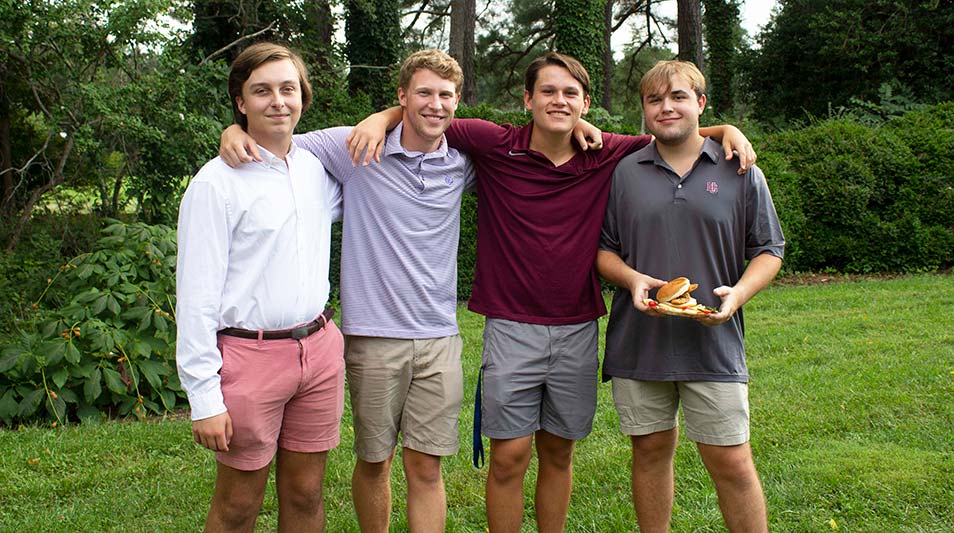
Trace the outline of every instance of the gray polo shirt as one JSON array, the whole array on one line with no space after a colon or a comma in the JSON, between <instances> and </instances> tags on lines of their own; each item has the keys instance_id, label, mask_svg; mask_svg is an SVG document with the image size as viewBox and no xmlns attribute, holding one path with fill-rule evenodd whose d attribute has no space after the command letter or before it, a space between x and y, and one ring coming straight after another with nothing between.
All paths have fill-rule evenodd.
<instances>
[{"instance_id":1,"label":"gray polo shirt","mask_svg":"<svg viewBox=\"0 0 954 533\"><path fill-rule=\"evenodd\" d=\"M460 222L460 206L463 193L474 187L475 174L469 158L443 142L436 151L428 153L408 151L399 144L403 123L389 133L380 163L356 167L352 165L345 143L350 127L331 128L295 136L295 143L318 156L328 173L342 184L344 207L340 282L342 306L342 331L348 335L414 339L442 337L459 333L456 318L457 292L457 257Z\"/></svg>"},{"instance_id":2,"label":"gray polo shirt","mask_svg":"<svg viewBox=\"0 0 954 533\"><path fill-rule=\"evenodd\" d=\"M746 261L766 252L782 258L784 249L784 238L764 175L755 166L742 176L737 176L738 158L725 162L721 145L707 138L702 151L689 174L680 178L658 154L655 143L623 159L616 167L601 236L601 249L617 253L626 264L645 274L665 280L684 275L700 286L692 293L699 303L718 308L722 301L711 292L720 285L733 286L742 275ZM742 308L723 325L708 327L686 318L673 317L653 318L634 309L630 291L618 289L614 294L607 332L603 376L604 380L614 376L650 381L703 381L748 382L743 339L744 325Z\"/></svg>"}]
</instances>

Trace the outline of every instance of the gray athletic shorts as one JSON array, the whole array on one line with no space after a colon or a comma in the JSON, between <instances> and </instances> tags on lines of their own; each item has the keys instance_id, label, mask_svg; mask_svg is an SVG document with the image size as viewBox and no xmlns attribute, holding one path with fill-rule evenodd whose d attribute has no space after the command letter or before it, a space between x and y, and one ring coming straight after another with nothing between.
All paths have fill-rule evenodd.
<instances>
[{"instance_id":1,"label":"gray athletic shorts","mask_svg":"<svg viewBox=\"0 0 954 533\"><path fill-rule=\"evenodd\" d=\"M484 343L482 360L483 382L481 418L483 435L495 439L511 439L530 435L541 429L563 438L577 441L591 432L597 402L596 395L598 379L598 326L596 320L579 324L555 326L537 325L487 317L483 335Z\"/></svg>"},{"instance_id":2,"label":"gray athletic shorts","mask_svg":"<svg viewBox=\"0 0 954 533\"><path fill-rule=\"evenodd\" d=\"M704 444L719 446L730 446L742 444L749 441L749 419L748 384L735 382L653 382L614 377L612 383L614 401L619 415L621 432L628 435L640 436L676 428L679 405L682 405L687 437L693 441Z\"/></svg>"}]
</instances>

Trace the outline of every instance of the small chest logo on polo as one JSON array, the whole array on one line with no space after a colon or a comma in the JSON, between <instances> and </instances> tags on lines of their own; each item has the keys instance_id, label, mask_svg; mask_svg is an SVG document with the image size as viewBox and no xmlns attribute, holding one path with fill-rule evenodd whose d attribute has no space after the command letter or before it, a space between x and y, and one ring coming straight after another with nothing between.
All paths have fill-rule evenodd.
<instances>
[{"instance_id":1,"label":"small chest logo on polo","mask_svg":"<svg viewBox=\"0 0 954 533\"><path fill-rule=\"evenodd\" d=\"M718 194L719 186L718 188L718 183L715 181L707 181L706 184L706 191L711 194L715 195Z\"/></svg>"},{"instance_id":2,"label":"small chest logo on polo","mask_svg":"<svg viewBox=\"0 0 954 533\"><path fill-rule=\"evenodd\" d=\"M453 179L451 176L447 175L448 176L444 176L443 180L445 184L449 186L453 185Z\"/></svg>"}]
</instances>

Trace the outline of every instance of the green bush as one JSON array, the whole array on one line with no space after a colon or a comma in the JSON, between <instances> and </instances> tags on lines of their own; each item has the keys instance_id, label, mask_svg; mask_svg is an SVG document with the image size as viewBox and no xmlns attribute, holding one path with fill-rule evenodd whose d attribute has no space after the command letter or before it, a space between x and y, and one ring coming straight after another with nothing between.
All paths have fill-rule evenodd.
<instances>
[{"instance_id":1,"label":"green bush","mask_svg":"<svg viewBox=\"0 0 954 533\"><path fill-rule=\"evenodd\" d=\"M163 225L128 224L109 219L102 236L90 252L78 255L61 266L38 301L32 315L17 324L17 331L0 356L0 420L9 426L17 421L45 418L60 424L73 420L98 421L105 414L143 418L149 412L159 414L185 404L174 365L175 230Z\"/></svg>"},{"instance_id":2,"label":"green bush","mask_svg":"<svg viewBox=\"0 0 954 533\"><path fill-rule=\"evenodd\" d=\"M807 127L768 136L760 148L760 164L769 179L788 243L785 266L788 271L808 271L830 269L846 272L904 272L928 270L951 265L954 260L954 116L954 104L943 104L926 110L913 112L882 126L869 127L851 118L836 118L814 123Z\"/></svg>"}]
</instances>

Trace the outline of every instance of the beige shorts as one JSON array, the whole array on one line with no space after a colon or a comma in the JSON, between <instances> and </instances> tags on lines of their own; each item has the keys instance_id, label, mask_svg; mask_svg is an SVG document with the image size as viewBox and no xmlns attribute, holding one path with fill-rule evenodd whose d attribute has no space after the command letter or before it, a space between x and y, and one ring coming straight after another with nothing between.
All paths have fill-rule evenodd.
<instances>
[{"instance_id":1,"label":"beige shorts","mask_svg":"<svg viewBox=\"0 0 954 533\"><path fill-rule=\"evenodd\" d=\"M428 339L402 339L356 336L347 336L345 344L346 371L352 407L355 438L354 446L357 457L365 462L380 462L390 457L397 445L398 432L402 433L402 446L428 455L447 456L455 454L459 449L458 420L463 394L463 375L461 365L462 342L459 335Z\"/></svg>"},{"instance_id":2,"label":"beige shorts","mask_svg":"<svg viewBox=\"0 0 954 533\"><path fill-rule=\"evenodd\" d=\"M653 382L614 377L612 383L614 402L619 416L621 433L637 436L670 430L677 427L678 408L682 404L687 438L699 443L720 446L731 446L746 443L749 439L748 383L727 382Z\"/></svg>"}]
</instances>

